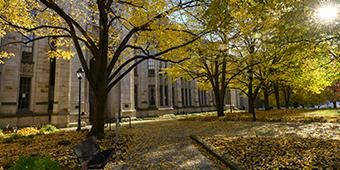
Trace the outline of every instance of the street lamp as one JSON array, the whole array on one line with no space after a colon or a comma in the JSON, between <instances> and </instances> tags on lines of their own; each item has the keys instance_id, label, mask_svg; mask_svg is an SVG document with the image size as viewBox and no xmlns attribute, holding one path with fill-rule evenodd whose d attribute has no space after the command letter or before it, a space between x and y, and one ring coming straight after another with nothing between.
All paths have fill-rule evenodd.
<instances>
[{"instance_id":1,"label":"street lamp","mask_svg":"<svg viewBox=\"0 0 340 170\"><path fill-rule=\"evenodd\" d=\"M79 101L78 106L78 118L77 131L80 131L81 129L81 80L83 75L82 74L84 73L82 69L80 68L79 68L76 73L79 81L79 99L78 103Z\"/></svg>"},{"instance_id":2,"label":"street lamp","mask_svg":"<svg viewBox=\"0 0 340 170\"><path fill-rule=\"evenodd\" d=\"M337 5L335 4L326 4L328 5L324 5L320 7L319 8L317 11L317 15L320 20L325 21L332 21L336 19L339 11L338 10Z\"/></svg>"}]
</instances>

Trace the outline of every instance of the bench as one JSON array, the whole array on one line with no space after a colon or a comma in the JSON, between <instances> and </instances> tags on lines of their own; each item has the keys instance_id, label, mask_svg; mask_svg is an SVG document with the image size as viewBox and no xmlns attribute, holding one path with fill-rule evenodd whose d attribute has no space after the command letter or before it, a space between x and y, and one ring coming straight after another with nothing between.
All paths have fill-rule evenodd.
<instances>
[{"instance_id":1,"label":"bench","mask_svg":"<svg viewBox=\"0 0 340 170\"><path fill-rule=\"evenodd\" d=\"M97 145L96 139L93 135L84 141L79 144L75 146L74 150L75 154L77 157L78 162L81 169L104 169L105 166L108 162L112 156L114 152L114 149L112 148L102 151L101 152L98 143Z\"/></svg>"}]
</instances>

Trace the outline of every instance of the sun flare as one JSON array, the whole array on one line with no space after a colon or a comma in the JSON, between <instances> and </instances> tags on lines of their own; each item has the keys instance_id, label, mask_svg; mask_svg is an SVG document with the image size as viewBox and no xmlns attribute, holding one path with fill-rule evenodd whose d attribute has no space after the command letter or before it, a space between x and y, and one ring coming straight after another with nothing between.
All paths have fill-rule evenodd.
<instances>
[{"instance_id":1,"label":"sun flare","mask_svg":"<svg viewBox=\"0 0 340 170\"><path fill-rule=\"evenodd\" d=\"M327 5L323 6L318 9L318 13L317 14L320 19L326 21L328 21L336 19L337 16L339 11L338 10L336 6L334 5Z\"/></svg>"}]
</instances>

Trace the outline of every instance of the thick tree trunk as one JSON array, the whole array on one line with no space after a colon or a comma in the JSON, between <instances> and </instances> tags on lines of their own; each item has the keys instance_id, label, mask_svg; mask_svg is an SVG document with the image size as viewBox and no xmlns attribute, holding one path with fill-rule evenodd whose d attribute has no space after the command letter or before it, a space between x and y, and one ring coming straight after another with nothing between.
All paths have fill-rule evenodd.
<instances>
[{"instance_id":1,"label":"thick tree trunk","mask_svg":"<svg viewBox=\"0 0 340 170\"><path fill-rule=\"evenodd\" d=\"M224 116L224 94L221 93L224 93L220 90L215 89L214 92L215 93L214 96L215 94L216 106L217 116L220 117Z\"/></svg>"},{"instance_id":2,"label":"thick tree trunk","mask_svg":"<svg viewBox=\"0 0 340 170\"><path fill-rule=\"evenodd\" d=\"M106 105L107 95L108 94L104 93L97 92L96 96L95 94L93 109L94 113L93 114L92 126L90 134L95 136L99 138L103 137L104 135L105 109Z\"/></svg>"},{"instance_id":3,"label":"thick tree trunk","mask_svg":"<svg viewBox=\"0 0 340 170\"><path fill-rule=\"evenodd\" d=\"M252 114L252 120L255 121L256 121L255 105L255 98L253 93L252 80L251 78L250 81L250 82L248 86L248 112Z\"/></svg>"},{"instance_id":4,"label":"thick tree trunk","mask_svg":"<svg viewBox=\"0 0 340 170\"><path fill-rule=\"evenodd\" d=\"M256 121L255 105L255 100L253 99L254 98L249 96L248 99L248 103L249 107L248 105L249 109L248 107L248 112L252 114L252 120L255 121Z\"/></svg>"},{"instance_id":5,"label":"thick tree trunk","mask_svg":"<svg viewBox=\"0 0 340 170\"><path fill-rule=\"evenodd\" d=\"M336 101L332 101L333 104L333 108L336 109L337 109L337 107L336 103L337 105Z\"/></svg>"},{"instance_id":6,"label":"thick tree trunk","mask_svg":"<svg viewBox=\"0 0 340 170\"><path fill-rule=\"evenodd\" d=\"M216 105L217 111L217 116L220 117L224 116L224 105L218 104Z\"/></svg>"},{"instance_id":7,"label":"thick tree trunk","mask_svg":"<svg viewBox=\"0 0 340 170\"><path fill-rule=\"evenodd\" d=\"M270 110L269 105L269 93L267 89L268 88L263 88L264 102L264 106L266 111L269 110Z\"/></svg>"},{"instance_id":8,"label":"thick tree trunk","mask_svg":"<svg viewBox=\"0 0 340 170\"><path fill-rule=\"evenodd\" d=\"M283 91L284 92L285 104L286 109L288 109L290 105L290 88L289 87L285 87Z\"/></svg>"},{"instance_id":9,"label":"thick tree trunk","mask_svg":"<svg viewBox=\"0 0 340 170\"><path fill-rule=\"evenodd\" d=\"M282 108L280 106L280 98L279 89L279 85L277 84L274 85L274 90L276 102L277 109L278 109Z\"/></svg>"}]
</instances>

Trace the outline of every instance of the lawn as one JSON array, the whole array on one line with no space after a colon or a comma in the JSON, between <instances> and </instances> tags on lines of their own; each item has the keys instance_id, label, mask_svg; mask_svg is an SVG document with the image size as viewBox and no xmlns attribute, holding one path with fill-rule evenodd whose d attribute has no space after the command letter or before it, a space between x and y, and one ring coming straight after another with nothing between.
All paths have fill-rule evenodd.
<instances>
[{"instance_id":1,"label":"lawn","mask_svg":"<svg viewBox=\"0 0 340 170\"><path fill-rule=\"evenodd\" d=\"M73 150L75 145L86 139L87 133L89 132L85 130L80 132L70 131L60 131L55 133L49 134L39 134L33 135L21 136L10 134L5 133L5 137L0 137L0 169L6 169L12 166L17 159L21 156L40 155L52 158L53 159L59 161L63 169L67 169L76 167L77 161ZM110 164L116 163L123 160L126 153L129 142L129 139L125 137L121 137L117 145L114 140L114 134L112 130L111 132L107 132L104 139L98 140L99 145L103 149L107 148L112 147L116 148L116 151Z\"/></svg>"},{"instance_id":2,"label":"lawn","mask_svg":"<svg viewBox=\"0 0 340 170\"><path fill-rule=\"evenodd\" d=\"M311 138L291 137L287 136L278 138L276 137L239 137L217 136L213 136L211 137L201 137L202 141L211 148L216 153L225 159L233 162L245 169L336 169L340 167L340 140L330 140L315 138Z\"/></svg>"},{"instance_id":3,"label":"lawn","mask_svg":"<svg viewBox=\"0 0 340 170\"><path fill-rule=\"evenodd\" d=\"M195 114L172 116L166 120L159 118L159 120L133 123L131 128L123 125L120 129L121 139L117 145L114 141L114 131L107 131L104 139L98 141L102 149L112 147L117 148L112 160L107 167L116 164L124 165L129 169L204 169L208 167L212 169L221 169L210 157L200 153L194 145L190 138L191 135L200 136L209 146L214 147L217 153L231 155L235 161L248 168L257 167L265 168L282 167L295 168L334 167L339 160L340 123L323 123L329 121L340 120L337 112L333 110L312 111L308 110L273 110L269 112L259 111L258 115L259 121L227 121L233 118L235 120L251 120L251 114L238 112L227 113L225 117L219 118L213 113ZM76 160L73 150L74 146L86 138L88 131L77 132L73 131L60 131L49 133L31 128L27 128L23 130L18 130L16 134L0 133L0 167L7 169L22 155L43 155L59 161L64 168L72 168L76 166ZM322 120L322 122L309 123L310 120ZM293 122L284 122L286 119Z\"/></svg>"},{"instance_id":4,"label":"lawn","mask_svg":"<svg viewBox=\"0 0 340 170\"><path fill-rule=\"evenodd\" d=\"M340 114L337 110L333 109L318 110L298 109L281 109L279 110L275 109L268 111L257 111L256 114L257 121L270 122L307 122L305 123L312 122L327 122L336 123L334 122L340 123ZM220 118L216 117L216 113L214 112L186 115L180 116L184 120L202 120L211 121L215 120L228 121L252 121L252 115L246 112L236 111L231 113L229 112L225 112L225 116Z\"/></svg>"}]
</instances>

